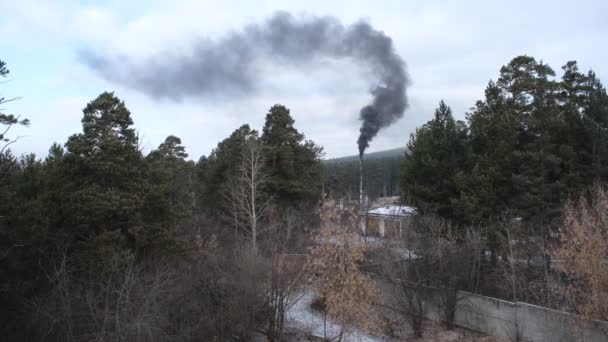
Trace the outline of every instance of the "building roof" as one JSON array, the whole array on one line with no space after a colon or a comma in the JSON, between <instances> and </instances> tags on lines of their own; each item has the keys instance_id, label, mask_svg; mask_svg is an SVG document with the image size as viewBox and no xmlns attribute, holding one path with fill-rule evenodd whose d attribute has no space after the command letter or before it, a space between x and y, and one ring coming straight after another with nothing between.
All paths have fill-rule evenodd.
<instances>
[{"instance_id":1,"label":"building roof","mask_svg":"<svg viewBox=\"0 0 608 342\"><path fill-rule=\"evenodd\" d=\"M416 208L408 206L390 205L386 205L388 206L384 206L371 209L366 213L370 216L387 217L408 217L416 214Z\"/></svg>"}]
</instances>

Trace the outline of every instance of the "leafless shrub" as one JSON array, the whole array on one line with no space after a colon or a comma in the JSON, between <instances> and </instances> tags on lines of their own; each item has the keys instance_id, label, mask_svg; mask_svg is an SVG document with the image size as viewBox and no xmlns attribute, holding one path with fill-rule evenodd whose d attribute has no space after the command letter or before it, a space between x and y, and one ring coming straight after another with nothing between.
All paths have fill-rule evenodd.
<instances>
[{"instance_id":1,"label":"leafless shrub","mask_svg":"<svg viewBox=\"0 0 608 342\"><path fill-rule=\"evenodd\" d=\"M171 304L171 323L180 341L205 341L250 340L255 333L265 322L268 312L266 302L269 264L266 258L251 249L249 242L242 244L238 243L232 246L220 246L210 242L209 251L182 265L179 270L180 278L175 290L179 294ZM207 240L213 240L210 236Z\"/></svg>"},{"instance_id":2,"label":"leafless shrub","mask_svg":"<svg viewBox=\"0 0 608 342\"><path fill-rule=\"evenodd\" d=\"M136 265L134 258L131 254L117 254L100 270L100 277L84 279L74 274L64 258L59 266L49 275L51 287L47 295L38 299L33 307L33 322L34 327L32 339L66 341L163 341L168 339L167 326L168 319L166 307L171 289L174 285L175 275L166 264L160 263L146 268Z\"/></svg>"},{"instance_id":3,"label":"leafless shrub","mask_svg":"<svg viewBox=\"0 0 608 342\"><path fill-rule=\"evenodd\" d=\"M340 341L348 330L356 327L364 329L369 328L375 328L380 322L374 315L373 305L380 301L380 295L372 280L360 272L359 267L363 260L365 253L365 246L362 242L356 227L356 213L342 213L331 205L325 205L322 211L322 226L311 251L309 269L316 292L322 298L326 314L341 325L342 330L339 335L330 338ZM325 331L325 339L330 340Z\"/></svg>"},{"instance_id":4,"label":"leafless shrub","mask_svg":"<svg viewBox=\"0 0 608 342\"><path fill-rule=\"evenodd\" d=\"M563 225L560 231L560 245L550 252L557 261L555 267L565 275L565 283L558 289L564 294L566 301L566 309L577 312L589 319L608 320L608 247L608 190L597 184L588 199L583 196L576 202L571 202L566 205Z\"/></svg>"},{"instance_id":5,"label":"leafless shrub","mask_svg":"<svg viewBox=\"0 0 608 342\"><path fill-rule=\"evenodd\" d=\"M231 233L217 239L215 234L203 235L196 243L197 248L191 256L189 262L183 263L178 271L180 276L175 290L179 295L171 305L171 324L180 341L205 341L250 340L256 335L265 335L269 341L282 341L285 324L285 313L296 299L304 267L305 259L303 255L294 255L289 253L296 235L289 223L295 221L286 214L281 221L271 225L265 222L259 224L267 232L257 242L257 250L253 250L250 240L235 240ZM220 228L217 233L223 233Z\"/></svg>"}]
</instances>

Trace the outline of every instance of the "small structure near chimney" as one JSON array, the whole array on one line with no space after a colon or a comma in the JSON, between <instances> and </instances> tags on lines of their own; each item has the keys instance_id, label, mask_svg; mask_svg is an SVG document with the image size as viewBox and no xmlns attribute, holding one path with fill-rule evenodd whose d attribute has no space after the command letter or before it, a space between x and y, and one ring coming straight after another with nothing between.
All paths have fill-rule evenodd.
<instances>
[{"instance_id":1,"label":"small structure near chimney","mask_svg":"<svg viewBox=\"0 0 608 342\"><path fill-rule=\"evenodd\" d=\"M401 237L404 226L417 212L416 208L408 206L398 205L386 205L373 208L363 213L360 221L362 233L365 235L376 235L382 237Z\"/></svg>"}]
</instances>

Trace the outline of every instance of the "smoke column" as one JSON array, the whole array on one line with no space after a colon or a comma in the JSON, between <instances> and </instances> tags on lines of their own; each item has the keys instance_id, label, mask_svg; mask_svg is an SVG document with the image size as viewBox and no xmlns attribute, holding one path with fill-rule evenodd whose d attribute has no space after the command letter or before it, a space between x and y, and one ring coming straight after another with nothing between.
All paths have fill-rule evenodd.
<instances>
[{"instance_id":1,"label":"smoke column","mask_svg":"<svg viewBox=\"0 0 608 342\"><path fill-rule=\"evenodd\" d=\"M359 153L360 157L379 130L388 126L402 117L407 105L406 90L408 79L404 61L396 53L391 39L382 32L374 29L368 22L360 21L346 27L333 17L295 17L288 13L278 12L262 24L255 24L244 27L241 31L231 33L218 40L198 39L187 54L172 51L137 62L115 56L108 56L89 50L80 50L80 58L90 67L98 72L107 80L125 85L146 93L155 98L168 98L178 101L187 97L205 97L214 94L231 92L242 95L248 95L254 93L260 76L256 72L256 62L277 61L294 65L301 65L319 58L351 58L370 70L377 78L371 86L372 102L360 109L360 119L362 123L358 140Z\"/></svg>"}]
</instances>

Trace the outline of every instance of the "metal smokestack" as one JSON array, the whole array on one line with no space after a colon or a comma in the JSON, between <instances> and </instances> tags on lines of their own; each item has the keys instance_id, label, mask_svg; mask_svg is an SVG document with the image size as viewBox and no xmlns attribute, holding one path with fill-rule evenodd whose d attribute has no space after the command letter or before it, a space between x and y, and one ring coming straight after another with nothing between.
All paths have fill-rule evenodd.
<instances>
[{"instance_id":1,"label":"metal smokestack","mask_svg":"<svg viewBox=\"0 0 608 342\"><path fill-rule=\"evenodd\" d=\"M363 158L361 154L360 157L360 179L359 200L360 208L363 208L364 203L363 202L363 179L362 158Z\"/></svg>"}]
</instances>

